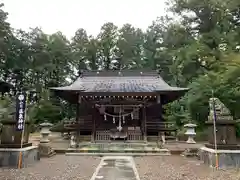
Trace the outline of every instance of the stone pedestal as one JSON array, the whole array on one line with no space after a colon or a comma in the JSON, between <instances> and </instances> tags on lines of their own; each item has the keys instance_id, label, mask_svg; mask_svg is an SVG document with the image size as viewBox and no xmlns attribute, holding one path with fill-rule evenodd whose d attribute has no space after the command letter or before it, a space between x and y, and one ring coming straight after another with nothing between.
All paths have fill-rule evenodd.
<instances>
[{"instance_id":1,"label":"stone pedestal","mask_svg":"<svg viewBox=\"0 0 240 180\"><path fill-rule=\"evenodd\" d=\"M195 127L198 125L194 124L189 123L189 124L184 125L184 126L186 129L185 135L189 136L188 137L188 140L186 142L189 144L195 144L196 143L194 139L195 135L196 137Z\"/></svg>"},{"instance_id":2,"label":"stone pedestal","mask_svg":"<svg viewBox=\"0 0 240 180\"><path fill-rule=\"evenodd\" d=\"M201 160L206 164L207 164L211 167L216 167L216 154L217 152L218 162L218 168L223 169L235 167L233 168L239 168L240 166L240 150L217 150L205 147L202 147L200 150L199 155L200 153L200 160Z\"/></svg>"},{"instance_id":3,"label":"stone pedestal","mask_svg":"<svg viewBox=\"0 0 240 180\"><path fill-rule=\"evenodd\" d=\"M208 144L206 144L206 147L211 149L215 149L215 136L216 134L216 139L217 149L228 150L234 150L239 149L240 151L240 147L237 145L236 136L236 132L235 128L236 122L231 115L229 109L217 98L210 98L209 102L210 108L210 112L206 124L208 127ZM216 128L216 133L214 133L214 124Z\"/></svg>"},{"instance_id":4,"label":"stone pedestal","mask_svg":"<svg viewBox=\"0 0 240 180\"><path fill-rule=\"evenodd\" d=\"M16 168L18 167L20 151L22 152L22 162L21 167L26 167L29 165L33 164L38 161L40 160L39 151L38 147L34 146L29 146L31 147L19 148L0 148L0 167L7 167Z\"/></svg>"},{"instance_id":5,"label":"stone pedestal","mask_svg":"<svg viewBox=\"0 0 240 180\"><path fill-rule=\"evenodd\" d=\"M29 123L27 120L25 123L25 128L23 138L23 143L21 147L21 145L22 131L16 131L16 122L14 119L11 119L7 120L2 120L3 128L2 126L1 139L0 148L21 148L33 146L31 145L33 144L28 142L29 138Z\"/></svg>"},{"instance_id":6,"label":"stone pedestal","mask_svg":"<svg viewBox=\"0 0 240 180\"><path fill-rule=\"evenodd\" d=\"M234 150L239 149L240 151L240 147L237 145L236 136L236 132L235 127L236 121L232 120L224 120L218 119L218 121L216 121L216 138L217 148L219 149L230 150ZM208 126L208 144L206 144L206 147L214 149L214 131L213 122L211 121L207 121L206 123Z\"/></svg>"},{"instance_id":7,"label":"stone pedestal","mask_svg":"<svg viewBox=\"0 0 240 180\"><path fill-rule=\"evenodd\" d=\"M40 157L51 157L57 154L56 153L55 151L54 151L49 143L40 143L39 145L39 149Z\"/></svg>"}]
</instances>

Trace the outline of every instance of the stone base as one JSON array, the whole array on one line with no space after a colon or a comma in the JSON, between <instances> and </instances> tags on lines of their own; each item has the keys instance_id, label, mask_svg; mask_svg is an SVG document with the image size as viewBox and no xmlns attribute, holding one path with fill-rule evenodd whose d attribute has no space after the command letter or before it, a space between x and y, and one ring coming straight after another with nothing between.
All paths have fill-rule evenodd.
<instances>
[{"instance_id":1,"label":"stone base","mask_svg":"<svg viewBox=\"0 0 240 180\"><path fill-rule=\"evenodd\" d=\"M195 139L194 141L193 136L189 136L187 141L186 142L186 143L191 144L196 144Z\"/></svg>"},{"instance_id":2,"label":"stone base","mask_svg":"<svg viewBox=\"0 0 240 180\"><path fill-rule=\"evenodd\" d=\"M57 154L56 153L51 147L50 144L46 143L40 143L39 146L39 151L40 157L51 157Z\"/></svg>"},{"instance_id":3,"label":"stone base","mask_svg":"<svg viewBox=\"0 0 240 180\"><path fill-rule=\"evenodd\" d=\"M0 149L3 148L17 148L18 149L22 147L23 148L32 146L32 143L23 143L22 145L20 144L0 144Z\"/></svg>"},{"instance_id":4,"label":"stone base","mask_svg":"<svg viewBox=\"0 0 240 180\"><path fill-rule=\"evenodd\" d=\"M182 156L189 157L197 157L198 159L198 149L196 148L192 148L194 149L187 149L181 153Z\"/></svg>"},{"instance_id":5,"label":"stone base","mask_svg":"<svg viewBox=\"0 0 240 180\"><path fill-rule=\"evenodd\" d=\"M217 149L220 150L240 150L240 146L236 144L217 144ZM211 144L205 144L206 147L211 149L215 149L215 145Z\"/></svg>"},{"instance_id":6,"label":"stone base","mask_svg":"<svg viewBox=\"0 0 240 180\"><path fill-rule=\"evenodd\" d=\"M216 154L217 152L218 162L218 168L223 169L229 168L232 167L239 168L240 166L240 150L218 150L212 149L205 147L201 147L200 150L199 155L200 153L200 160L204 161L204 163L209 165L211 167L216 167Z\"/></svg>"},{"instance_id":7,"label":"stone base","mask_svg":"<svg viewBox=\"0 0 240 180\"><path fill-rule=\"evenodd\" d=\"M31 164L34 164L35 162L40 160L39 152L38 147L34 146L29 146L31 147L19 148L20 149L14 148L0 148L0 167L5 167L18 168L19 159L20 151L22 152L22 159L21 168L26 167Z\"/></svg>"}]
</instances>

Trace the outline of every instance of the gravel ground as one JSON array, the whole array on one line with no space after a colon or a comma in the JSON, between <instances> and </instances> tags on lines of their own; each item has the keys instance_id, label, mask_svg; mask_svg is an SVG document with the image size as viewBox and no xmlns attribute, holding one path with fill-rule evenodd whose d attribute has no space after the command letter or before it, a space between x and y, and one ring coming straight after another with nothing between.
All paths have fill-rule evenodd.
<instances>
[{"instance_id":1,"label":"gravel ground","mask_svg":"<svg viewBox=\"0 0 240 180\"><path fill-rule=\"evenodd\" d=\"M100 162L101 158L97 157L79 156L73 156L57 155L51 158L44 158L34 165L30 167L19 170L17 169L0 169L0 180L89 180L92 176L95 170L95 169Z\"/></svg>"},{"instance_id":2,"label":"gravel ground","mask_svg":"<svg viewBox=\"0 0 240 180\"><path fill-rule=\"evenodd\" d=\"M141 180L240 180L240 171L234 170L222 170L216 171L208 167L197 160L187 158L179 156L147 156L143 157L136 157L135 161L138 171ZM51 158L44 158L39 162L34 165L24 169L19 170L17 169L0 169L0 180L89 180L93 174L97 166L100 162L101 157L77 156L72 156L58 155Z\"/></svg>"},{"instance_id":3,"label":"gravel ground","mask_svg":"<svg viewBox=\"0 0 240 180\"><path fill-rule=\"evenodd\" d=\"M137 167L139 175L141 180L240 180L240 171L234 170L219 170L217 171L201 163L200 161L179 156L175 156L160 156L156 157L152 156L144 157L139 157L135 158L136 167Z\"/></svg>"}]
</instances>

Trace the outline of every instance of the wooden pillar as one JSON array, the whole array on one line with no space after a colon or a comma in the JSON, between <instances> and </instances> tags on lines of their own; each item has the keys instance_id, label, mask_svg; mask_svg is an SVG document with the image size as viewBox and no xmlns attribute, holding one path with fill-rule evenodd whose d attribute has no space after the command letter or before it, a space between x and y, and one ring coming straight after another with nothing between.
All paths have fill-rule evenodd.
<instances>
[{"instance_id":1,"label":"wooden pillar","mask_svg":"<svg viewBox=\"0 0 240 180\"><path fill-rule=\"evenodd\" d=\"M76 147L78 148L79 147L80 139L80 108L81 100L81 96L78 94L77 108L76 113L76 117L77 115L76 119L77 127L79 127L79 128L76 133L77 133L76 138Z\"/></svg>"},{"instance_id":2,"label":"wooden pillar","mask_svg":"<svg viewBox=\"0 0 240 180\"><path fill-rule=\"evenodd\" d=\"M92 108L92 120L93 124L92 128L91 141L93 143L95 143L96 129L96 110L94 106Z\"/></svg>"},{"instance_id":3,"label":"wooden pillar","mask_svg":"<svg viewBox=\"0 0 240 180\"><path fill-rule=\"evenodd\" d=\"M164 145L166 141L165 138L165 132L158 132L158 141L159 143L160 139L161 136L161 140ZM161 114L161 120L163 120L162 117L163 119L162 114L162 108L161 99L161 95L158 95L157 98L157 104L161 106L159 106L160 109L159 110Z\"/></svg>"},{"instance_id":4,"label":"wooden pillar","mask_svg":"<svg viewBox=\"0 0 240 180\"><path fill-rule=\"evenodd\" d=\"M144 104L143 109L143 119L144 123L143 121L144 133L144 141L146 144L147 140L147 133L146 120L146 108Z\"/></svg>"}]
</instances>

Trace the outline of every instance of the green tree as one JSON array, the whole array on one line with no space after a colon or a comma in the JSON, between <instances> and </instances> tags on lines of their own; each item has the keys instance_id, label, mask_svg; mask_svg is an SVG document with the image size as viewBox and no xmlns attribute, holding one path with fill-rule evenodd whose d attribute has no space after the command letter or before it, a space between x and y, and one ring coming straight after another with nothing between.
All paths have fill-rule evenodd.
<instances>
[{"instance_id":1,"label":"green tree","mask_svg":"<svg viewBox=\"0 0 240 180\"><path fill-rule=\"evenodd\" d=\"M118 28L113 23L109 22L107 23L105 23L101 28L100 32L98 36L98 39L100 43L100 54L99 59L101 63L100 66L101 69L105 69L107 70L111 69L112 62L116 57L114 52L115 52L116 45L117 41L117 36Z\"/></svg>"},{"instance_id":2,"label":"green tree","mask_svg":"<svg viewBox=\"0 0 240 180\"><path fill-rule=\"evenodd\" d=\"M142 67L144 62L143 59L143 48L144 36L143 32L139 29L135 29L131 24L124 24L122 28L120 29L119 30L119 34L117 42L116 54L117 60L117 69L123 69L121 68L127 69L140 68Z\"/></svg>"}]
</instances>

